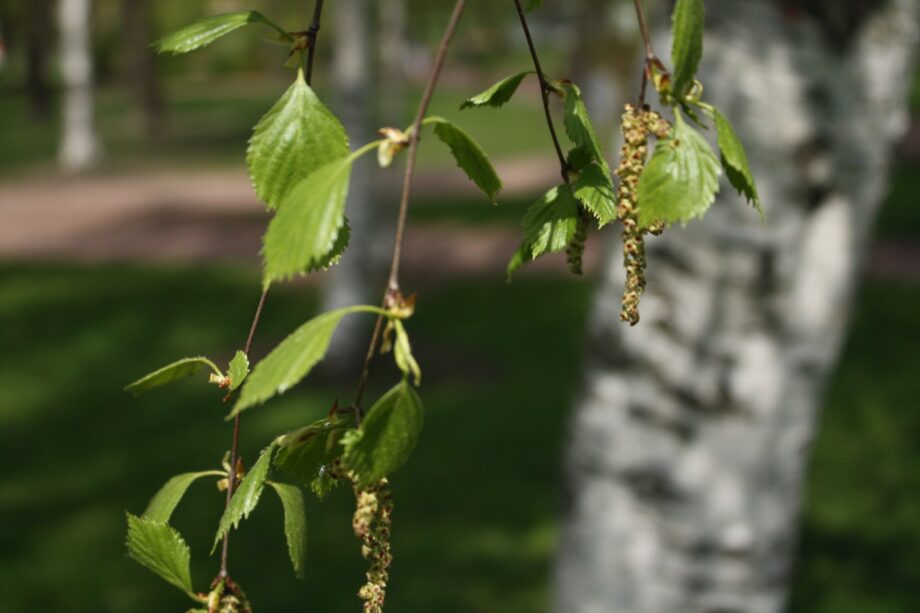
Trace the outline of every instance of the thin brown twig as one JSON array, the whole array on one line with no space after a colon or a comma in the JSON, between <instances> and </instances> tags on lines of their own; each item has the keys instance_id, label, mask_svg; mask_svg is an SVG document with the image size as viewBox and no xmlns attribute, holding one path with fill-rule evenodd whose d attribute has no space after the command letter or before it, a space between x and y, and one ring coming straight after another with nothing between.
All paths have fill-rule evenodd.
<instances>
[{"instance_id":1,"label":"thin brown twig","mask_svg":"<svg viewBox=\"0 0 920 613\"><path fill-rule=\"evenodd\" d=\"M526 18L524 10L520 0L514 0L522 27L525 35L534 66L539 82L545 116L554 147L560 163L561 173L565 182L569 183L569 168L554 126L549 105L549 97L553 89L547 80L542 68Z\"/></svg>"},{"instance_id":2,"label":"thin brown twig","mask_svg":"<svg viewBox=\"0 0 920 613\"><path fill-rule=\"evenodd\" d=\"M239 413L234 417L228 476L228 482L225 506L229 505L235 490L239 457L240 415ZM316 0L314 7L312 22L307 32L310 42L306 65L306 81L308 85L312 85L312 79L316 41L320 25L324 0ZM248 358L251 352L252 346L269 291L270 286L266 286L262 292L253 317L243 352ZM228 578L229 531L223 537L220 567L218 579Z\"/></svg>"},{"instance_id":3,"label":"thin brown twig","mask_svg":"<svg viewBox=\"0 0 920 613\"><path fill-rule=\"evenodd\" d=\"M653 49L645 15L641 0L634 0L634 4L640 31L643 40L645 52L645 60L642 73L639 97L639 104L640 108L645 105L646 92L652 66L658 61Z\"/></svg>"},{"instance_id":4,"label":"thin brown twig","mask_svg":"<svg viewBox=\"0 0 920 613\"><path fill-rule=\"evenodd\" d=\"M444 64L448 50L466 4L466 0L457 0L446 30L439 45L414 122L410 130L408 150L393 251L387 285L382 304L385 309L393 306L392 302L399 291L399 270L416 159L422 123L426 115ZM360 405L367 383L370 365L376 352L383 326L383 315L379 315L374 328L357 387L355 399L352 404L359 426L361 415Z\"/></svg>"}]
</instances>

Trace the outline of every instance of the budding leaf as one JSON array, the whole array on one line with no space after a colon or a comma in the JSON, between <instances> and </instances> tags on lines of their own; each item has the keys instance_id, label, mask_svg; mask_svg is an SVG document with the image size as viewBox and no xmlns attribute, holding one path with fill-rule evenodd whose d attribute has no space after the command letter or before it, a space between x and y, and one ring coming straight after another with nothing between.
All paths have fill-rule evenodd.
<instances>
[{"instance_id":1,"label":"budding leaf","mask_svg":"<svg viewBox=\"0 0 920 613\"><path fill-rule=\"evenodd\" d=\"M424 124L435 124L434 131L438 138L448 146L458 165L465 173L485 194L490 200L494 204L498 195L502 189L502 183L491 163L484 152L471 136L455 124L441 117L429 117L424 120Z\"/></svg>"},{"instance_id":2,"label":"budding leaf","mask_svg":"<svg viewBox=\"0 0 920 613\"><path fill-rule=\"evenodd\" d=\"M181 474L173 477L159 490L151 500L143 514L143 518L155 522L167 523L175 509L192 483L197 479L208 476L225 476L221 471L203 471L199 472Z\"/></svg>"},{"instance_id":3,"label":"budding leaf","mask_svg":"<svg viewBox=\"0 0 920 613\"><path fill-rule=\"evenodd\" d=\"M610 177L610 170L606 160L603 155L601 146L579 88L573 83L565 83L563 87L565 92L564 121L565 130L570 140L579 148L588 152L604 171L606 176Z\"/></svg>"},{"instance_id":4,"label":"budding leaf","mask_svg":"<svg viewBox=\"0 0 920 613\"><path fill-rule=\"evenodd\" d=\"M305 81L303 71L299 70L296 79L286 92L256 125L248 146L246 159L250 177L257 194L269 208L278 208L293 187L323 165L349 155L348 138L342 125L332 112L323 104Z\"/></svg>"},{"instance_id":5,"label":"budding leaf","mask_svg":"<svg viewBox=\"0 0 920 613\"><path fill-rule=\"evenodd\" d=\"M228 369L228 376L230 377L231 383L229 390L234 391L240 387L249 373L249 361L247 355L242 351L237 351L230 363Z\"/></svg>"},{"instance_id":6,"label":"budding leaf","mask_svg":"<svg viewBox=\"0 0 920 613\"><path fill-rule=\"evenodd\" d=\"M190 572L190 549L179 533L164 522L159 522L146 518L134 516L129 513L127 517L128 528L126 544L129 556L190 596L194 597Z\"/></svg>"},{"instance_id":7,"label":"budding leaf","mask_svg":"<svg viewBox=\"0 0 920 613\"><path fill-rule=\"evenodd\" d=\"M666 139L659 141L651 158L641 175L638 188L639 226L646 227L658 221L669 223L684 222L703 215L712 203L718 190L721 168L709 145L700 133L684 121L679 110L675 109L676 122L670 136Z\"/></svg>"},{"instance_id":8,"label":"budding leaf","mask_svg":"<svg viewBox=\"0 0 920 613\"><path fill-rule=\"evenodd\" d=\"M208 367L216 374L220 376L222 374L220 370L211 360L201 356L184 358L163 367L127 385L124 389L136 397L151 390L195 374L203 368Z\"/></svg>"},{"instance_id":9,"label":"budding leaf","mask_svg":"<svg viewBox=\"0 0 920 613\"><path fill-rule=\"evenodd\" d=\"M210 44L225 35L251 23L261 23L271 26L280 33L284 33L283 29L269 21L265 16L256 11L239 11L212 16L196 22L160 39L153 44L154 49L159 53L183 54Z\"/></svg>"},{"instance_id":10,"label":"budding leaf","mask_svg":"<svg viewBox=\"0 0 920 613\"><path fill-rule=\"evenodd\" d=\"M276 441L278 448L274 461L276 467L290 478L306 485L312 485L324 469L328 469L335 460L342 455L343 449L339 443L344 433L354 425L353 415L344 416L336 414L330 417L319 420L310 425L285 434Z\"/></svg>"},{"instance_id":11,"label":"budding leaf","mask_svg":"<svg viewBox=\"0 0 920 613\"><path fill-rule=\"evenodd\" d=\"M322 166L296 185L286 197L284 203L270 223L264 238L263 259L263 281L265 285L328 266L339 257L347 245L349 233L344 213L353 159L348 156Z\"/></svg>"},{"instance_id":12,"label":"budding leaf","mask_svg":"<svg viewBox=\"0 0 920 613\"><path fill-rule=\"evenodd\" d=\"M394 348L394 359L398 367L403 373L407 377L411 375L416 386L421 385L421 371L418 363L413 355L409 338L402 321L394 318L393 323L396 333L396 342Z\"/></svg>"},{"instance_id":13,"label":"budding leaf","mask_svg":"<svg viewBox=\"0 0 920 613\"><path fill-rule=\"evenodd\" d=\"M297 578L304 579L306 546L306 519L303 493L299 487L292 485L269 482L270 486L274 489L282 503L284 514L284 528L289 554Z\"/></svg>"},{"instance_id":14,"label":"budding leaf","mask_svg":"<svg viewBox=\"0 0 920 613\"><path fill-rule=\"evenodd\" d=\"M212 549L212 553L231 528L235 530L243 519L247 519L258 503L268 475L275 446L273 443L263 451L256 462L245 476L234 493L222 516Z\"/></svg>"},{"instance_id":15,"label":"budding leaf","mask_svg":"<svg viewBox=\"0 0 920 613\"><path fill-rule=\"evenodd\" d=\"M510 100L516 92L524 78L533 73L533 71L526 71L508 77L496 83L483 92L466 100L461 106L461 109L486 106L498 108L502 106Z\"/></svg>"},{"instance_id":16,"label":"budding leaf","mask_svg":"<svg viewBox=\"0 0 920 613\"><path fill-rule=\"evenodd\" d=\"M728 120L718 109L712 108L718 134L718 142L721 154L722 165L730 182L755 208L763 219L764 213L744 147Z\"/></svg>"},{"instance_id":17,"label":"budding leaf","mask_svg":"<svg viewBox=\"0 0 920 613\"><path fill-rule=\"evenodd\" d=\"M597 220L600 228L617 219L615 192L613 186L600 166L596 162L592 162L581 170L580 175L572 184L572 190L574 195Z\"/></svg>"},{"instance_id":18,"label":"budding leaf","mask_svg":"<svg viewBox=\"0 0 920 613\"><path fill-rule=\"evenodd\" d=\"M366 487L393 473L405 463L414 449L423 424L423 408L418 393L405 379L389 391L372 406L362 421L361 428L347 432L342 441L345 451L343 458L343 465L357 474L357 487Z\"/></svg>"},{"instance_id":19,"label":"budding leaf","mask_svg":"<svg viewBox=\"0 0 920 613\"><path fill-rule=\"evenodd\" d=\"M356 306L331 311L318 316L302 325L277 346L272 352L257 364L249 376L229 417L232 417L244 410L264 402L278 394L282 394L309 374L312 369L324 356L337 326L346 315L357 312L380 313L380 308L365 306Z\"/></svg>"},{"instance_id":20,"label":"budding leaf","mask_svg":"<svg viewBox=\"0 0 920 613\"><path fill-rule=\"evenodd\" d=\"M671 78L671 85L674 95L680 100L685 96L692 84L702 56L705 10L703 0L677 0L672 15L672 50L671 55L674 66Z\"/></svg>"}]
</instances>

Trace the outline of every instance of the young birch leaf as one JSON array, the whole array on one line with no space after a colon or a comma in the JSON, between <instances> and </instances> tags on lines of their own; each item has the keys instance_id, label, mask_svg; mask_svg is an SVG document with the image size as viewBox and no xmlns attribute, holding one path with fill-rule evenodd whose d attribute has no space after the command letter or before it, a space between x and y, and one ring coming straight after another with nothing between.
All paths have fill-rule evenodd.
<instances>
[{"instance_id":1,"label":"young birch leaf","mask_svg":"<svg viewBox=\"0 0 920 613\"><path fill-rule=\"evenodd\" d=\"M183 54L210 44L225 35L251 23L262 23L270 26L280 33L287 35L283 29L271 22L263 15L256 11L237 11L208 17L160 39L153 44L154 49L159 53Z\"/></svg>"},{"instance_id":2,"label":"young birch leaf","mask_svg":"<svg viewBox=\"0 0 920 613\"><path fill-rule=\"evenodd\" d=\"M308 426L290 432L278 438L276 442L278 450L274 460L275 467L290 478L306 485L311 485L320 475L322 470L328 467L344 452L339 442L344 433L354 425L354 415L343 416L338 414L331 417L319 420Z\"/></svg>"},{"instance_id":3,"label":"young birch leaf","mask_svg":"<svg viewBox=\"0 0 920 613\"><path fill-rule=\"evenodd\" d=\"M486 106L497 108L502 106L510 100L516 92L524 78L533 73L533 71L526 71L508 77L496 83L482 93L469 98L461 105L461 109Z\"/></svg>"},{"instance_id":4,"label":"young birch leaf","mask_svg":"<svg viewBox=\"0 0 920 613\"><path fill-rule=\"evenodd\" d=\"M267 482L274 489L282 503L284 514L284 528L289 554L297 578L304 579L306 546L306 519L303 493L299 487L291 485L272 482Z\"/></svg>"},{"instance_id":5,"label":"young birch leaf","mask_svg":"<svg viewBox=\"0 0 920 613\"><path fill-rule=\"evenodd\" d=\"M344 213L353 159L347 156L324 165L294 186L285 199L284 203L270 223L264 238L263 257L263 284L268 285L274 281L287 279L297 275L326 267L343 252L349 236Z\"/></svg>"},{"instance_id":6,"label":"young birch leaf","mask_svg":"<svg viewBox=\"0 0 920 613\"><path fill-rule=\"evenodd\" d=\"M597 220L600 228L617 219L615 192L613 186L600 166L595 161L581 170L580 175L572 184L572 190L574 195Z\"/></svg>"},{"instance_id":7,"label":"young birch leaf","mask_svg":"<svg viewBox=\"0 0 920 613\"><path fill-rule=\"evenodd\" d=\"M671 134L667 139L659 141L651 158L641 175L638 188L639 220L640 227L646 227L656 222L663 221L667 223L686 222L693 218L702 216L713 202L719 186L720 165L709 145L700 133L684 121L679 110L675 110L676 122Z\"/></svg>"},{"instance_id":8,"label":"young birch leaf","mask_svg":"<svg viewBox=\"0 0 920 613\"><path fill-rule=\"evenodd\" d=\"M197 479L208 476L225 476L223 472L217 471L204 471L200 472L188 473L175 476L168 481L152 498L143 514L143 518L155 522L168 523L175 509L192 483Z\"/></svg>"},{"instance_id":9,"label":"young birch leaf","mask_svg":"<svg viewBox=\"0 0 920 613\"><path fill-rule=\"evenodd\" d=\"M267 356L257 364L249 376L229 417L232 417L244 410L264 402L278 394L282 394L309 374L312 369L324 356L337 326L346 315L357 312L366 312L379 313L380 309L368 306L356 306L330 311L310 320L297 329L283 341Z\"/></svg>"},{"instance_id":10,"label":"young birch leaf","mask_svg":"<svg viewBox=\"0 0 920 613\"><path fill-rule=\"evenodd\" d=\"M718 144L720 149L722 165L730 182L755 208L764 220L764 213L753 176L750 169L746 153L741 142L728 119L718 110L718 109L712 108L718 135Z\"/></svg>"},{"instance_id":11,"label":"young birch leaf","mask_svg":"<svg viewBox=\"0 0 920 613\"><path fill-rule=\"evenodd\" d=\"M190 572L190 549L179 533L165 523L135 516L128 513L127 518L128 528L126 544L130 557L162 578L194 598Z\"/></svg>"},{"instance_id":12,"label":"young birch leaf","mask_svg":"<svg viewBox=\"0 0 920 613\"><path fill-rule=\"evenodd\" d=\"M212 549L212 553L231 528L236 530L241 520L247 519L258 503L267 478L275 448L274 443L263 451L256 462L245 476L234 493L222 516Z\"/></svg>"},{"instance_id":13,"label":"young birch leaf","mask_svg":"<svg viewBox=\"0 0 920 613\"><path fill-rule=\"evenodd\" d=\"M404 464L414 449L423 424L423 410L420 399L412 386L405 380L389 391L374 404L362 421L361 428L348 431L341 441L344 447L343 465L356 473L359 487L370 485L391 474Z\"/></svg>"},{"instance_id":14,"label":"young birch leaf","mask_svg":"<svg viewBox=\"0 0 920 613\"><path fill-rule=\"evenodd\" d=\"M573 83L564 83L565 100L564 109L564 127L569 138L576 146L588 152L604 171L606 176L610 177L610 171L606 160L603 155L602 149L581 94L580 89Z\"/></svg>"},{"instance_id":15,"label":"young birch leaf","mask_svg":"<svg viewBox=\"0 0 920 613\"><path fill-rule=\"evenodd\" d=\"M325 164L349 155L348 138L342 125L332 112L322 103L305 81L303 71L299 69L295 81L278 101L256 125L248 146L246 159L251 181L258 196L271 208L279 208L292 187Z\"/></svg>"},{"instance_id":16,"label":"young birch leaf","mask_svg":"<svg viewBox=\"0 0 920 613\"><path fill-rule=\"evenodd\" d=\"M415 386L421 385L421 370L412 352L410 341L402 321L395 319L393 321L396 334L396 342L394 348L394 358L398 367L406 377L412 376Z\"/></svg>"},{"instance_id":17,"label":"young birch leaf","mask_svg":"<svg viewBox=\"0 0 920 613\"><path fill-rule=\"evenodd\" d=\"M679 101L683 98L692 84L699 64L702 57L705 10L703 0L677 0L672 15L672 53L673 71L671 76L672 90Z\"/></svg>"},{"instance_id":18,"label":"young birch leaf","mask_svg":"<svg viewBox=\"0 0 920 613\"><path fill-rule=\"evenodd\" d=\"M425 119L424 124L435 124L434 131L438 138L448 146L458 165L465 173L485 194L494 205L498 195L502 189L501 181L487 156L477 143L463 130L455 124L441 117L430 117Z\"/></svg>"},{"instance_id":19,"label":"young birch leaf","mask_svg":"<svg viewBox=\"0 0 920 613\"><path fill-rule=\"evenodd\" d=\"M577 228L578 206L571 189L568 185L560 185L550 190L539 200L528 208L523 218L523 225L525 241L529 247L529 259L534 259L545 253L562 251L572 238Z\"/></svg>"},{"instance_id":20,"label":"young birch leaf","mask_svg":"<svg viewBox=\"0 0 920 613\"><path fill-rule=\"evenodd\" d=\"M231 381L229 391L234 391L240 387L249 373L249 361L247 355L242 351L237 351L230 363L228 369L228 375Z\"/></svg>"},{"instance_id":21,"label":"young birch leaf","mask_svg":"<svg viewBox=\"0 0 920 613\"><path fill-rule=\"evenodd\" d=\"M124 389L136 397L151 390L193 375L206 367L210 368L216 375L221 376L221 370L210 360L201 356L184 358L163 367L127 385Z\"/></svg>"}]
</instances>

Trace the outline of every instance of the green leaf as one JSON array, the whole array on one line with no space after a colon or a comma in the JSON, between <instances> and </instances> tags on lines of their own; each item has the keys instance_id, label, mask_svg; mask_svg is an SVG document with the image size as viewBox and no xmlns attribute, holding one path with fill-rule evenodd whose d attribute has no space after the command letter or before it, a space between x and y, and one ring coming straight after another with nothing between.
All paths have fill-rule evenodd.
<instances>
[{"instance_id":1,"label":"green leaf","mask_svg":"<svg viewBox=\"0 0 920 613\"><path fill-rule=\"evenodd\" d=\"M580 175L572 184L572 190L574 195L597 220L600 228L617 219L615 191L604 170L594 161L581 170Z\"/></svg>"},{"instance_id":2,"label":"green leaf","mask_svg":"<svg viewBox=\"0 0 920 613\"><path fill-rule=\"evenodd\" d=\"M746 153L741 142L728 119L716 107L711 107L718 133L718 144L720 149L722 165L730 182L755 208L764 220L764 213L753 176L750 169Z\"/></svg>"},{"instance_id":3,"label":"green leaf","mask_svg":"<svg viewBox=\"0 0 920 613\"><path fill-rule=\"evenodd\" d=\"M291 485L272 482L268 484L275 490L282 504L284 512L284 528L289 554L297 578L304 579L306 545L306 518L303 494L299 487Z\"/></svg>"},{"instance_id":4,"label":"green leaf","mask_svg":"<svg viewBox=\"0 0 920 613\"><path fill-rule=\"evenodd\" d=\"M562 251L572 238L577 228L578 204L573 195L571 188L567 185L561 185L551 189L539 200L528 208L523 218L523 225L525 240L529 248L530 259L534 259L545 253Z\"/></svg>"},{"instance_id":5,"label":"green leaf","mask_svg":"<svg viewBox=\"0 0 920 613\"><path fill-rule=\"evenodd\" d=\"M568 82L563 85L565 94L564 115L564 127L569 138L577 147L586 150L600 166L609 177L610 171L599 141L582 97L580 89L573 83Z\"/></svg>"},{"instance_id":6,"label":"green leaf","mask_svg":"<svg viewBox=\"0 0 920 613\"><path fill-rule=\"evenodd\" d=\"M160 39L153 44L154 49L159 53L183 54L205 46L230 33L250 23L263 23L288 36L280 27L272 23L263 15L256 11L237 11L208 17Z\"/></svg>"},{"instance_id":7,"label":"green leaf","mask_svg":"<svg viewBox=\"0 0 920 613\"><path fill-rule=\"evenodd\" d=\"M529 12L535 10L541 6L542 6L544 0L525 0L525 11Z\"/></svg>"},{"instance_id":8,"label":"green leaf","mask_svg":"<svg viewBox=\"0 0 920 613\"><path fill-rule=\"evenodd\" d=\"M421 370L412 352L409 337L401 320L394 318L393 323L396 334L396 342L394 348L394 358L398 367L403 373L407 377L411 375L416 386L421 385Z\"/></svg>"},{"instance_id":9,"label":"green leaf","mask_svg":"<svg viewBox=\"0 0 920 613\"><path fill-rule=\"evenodd\" d=\"M256 462L245 476L234 493L222 516L212 549L212 553L230 529L236 529L242 519L247 519L258 503L267 478L275 448L273 444L263 450Z\"/></svg>"},{"instance_id":10,"label":"green leaf","mask_svg":"<svg viewBox=\"0 0 920 613\"><path fill-rule=\"evenodd\" d=\"M303 71L299 70L295 81L272 108L256 125L247 150L247 163L251 180L258 196L271 208L279 207L293 187L316 170L332 161L349 156L348 138L342 125L332 112L322 103L305 81Z\"/></svg>"},{"instance_id":11,"label":"green leaf","mask_svg":"<svg viewBox=\"0 0 920 613\"><path fill-rule=\"evenodd\" d=\"M217 376L222 376L220 369L209 359L200 356L184 358L163 367L127 385L124 389L136 397L151 390L193 375L205 367L209 367Z\"/></svg>"},{"instance_id":12,"label":"green leaf","mask_svg":"<svg viewBox=\"0 0 920 613\"><path fill-rule=\"evenodd\" d=\"M237 351L230 363L228 368L228 372L231 382L229 389L232 392L240 387L249 373L249 363L248 356L242 351Z\"/></svg>"},{"instance_id":13,"label":"green leaf","mask_svg":"<svg viewBox=\"0 0 920 613\"><path fill-rule=\"evenodd\" d=\"M380 308L369 306L352 306L325 313L305 323L278 345L272 352L256 365L246 382L230 416L232 417L244 410L264 402L278 394L282 394L309 374L313 367L324 357L335 329L347 314L359 312L384 313Z\"/></svg>"},{"instance_id":14,"label":"green leaf","mask_svg":"<svg viewBox=\"0 0 920 613\"><path fill-rule=\"evenodd\" d=\"M533 73L533 71L526 71L505 78L493 85L482 93L469 98L461 105L461 109L486 106L497 108L502 106L510 100L516 92L524 78Z\"/></svg>"},{"instance_id":15,"label":"green leaf","mask_svg":"<svg viewBox=\"0 0 920 613\"><path fill-rule=\"evenodd\" d=\"M288 433L278 438L276 442L278 449L274 461L276 467L290 478L306 485L311 485L344 451L339 443L342 436L354 423L353 415L344 416L336 414Z\"/></svg>"},{"instance_id":16,"label":"green leaf","mask_svg":"<svg viewBox=\"0 0 920 613\"><path fill-rule=\"evenodd\" d=\"M283 280L328 266L341 255L347 245L349 234L344 213L353 159L346 157L329 163L319 168L295 186L285 199L283 205L269 224L264 240L263 257L263 282L266 286L277 280Z\"/></svg>"},{"instance_id":17,"label":"green leaf","mask_svg":"<svg viewBox=\"0 0 920 613\"><path fill-rule=\"evenodd\" d=\"M702 57L705 10L703 0L677 0L672 15L672 49L671 56L673 64L673 71L671 77L671 85L673 93L679 100L683 99L693 82L699 64Z\"/></svg>"},{"instance_id":18,"label":"green leaf","mask_svg":"<svg viewBox=\"0 0 920 613\"><path fill-rule=\"evenodd\" d=\"M374 404L362 421L361 428L347 432L342 441L344 447L343 464L356 473L359 487L370 485L391 474L404 464L414 449L423 424L423 410L420 399L412 386L405 379L389 391Z\"/></svg>"},{"instance_id":19,"label":"green leaf","mask_svg":"<svg viewBox=\"0 0 920 613\"><path fill-rule=\"evenodd\" d=\"M203 471L199 472L181 474L173 477L156 493L149 503L143 515L145 519L155 522L168 523L172 514L191 484L199 478L207 476L226 476L222 471Z\"/></svg>"},{"instance_id":20,"label":"green leaf","mask_svg":"<svg viewBox=\"0 0 920 613\"><path fill-rule=\"evenodd\" d=\"M713 202L719 186L720 166L709 145L700 133L684 121L679 110L675 109L675 125L669 138L659 141L649 162L641 175L638 188L639 222L640 227L645 227L659 221L669 223L686 222L693 218L702 216Z\"/></svg>"},{"instance_id":21,"label":"green leaf","mask_svg":"<svg viewBox=\"0 0 920 613\"><path fill-rule=\"evenodd\" d=\"M190 549L179 533L165 523L135 516L128 513L127 518L128 528L126 544L129 556L187 594L194 598L190 572Z\"/></svg>"},{"instance_id":22,"label":"green leaf","mask_svg":"<svg viewBox=\"0 0 920 613\"><path fill-rule=\"evenodd\" d=\"M498 195L502 189L502 183L491 163L484 152L471 136L455 124L441 117L429 117L424 120L424 124L435 124L434 131L438 138L448 146L458 165L465 173L485 194L490 200L494 204Z\"/></svg>"}]
</instances>

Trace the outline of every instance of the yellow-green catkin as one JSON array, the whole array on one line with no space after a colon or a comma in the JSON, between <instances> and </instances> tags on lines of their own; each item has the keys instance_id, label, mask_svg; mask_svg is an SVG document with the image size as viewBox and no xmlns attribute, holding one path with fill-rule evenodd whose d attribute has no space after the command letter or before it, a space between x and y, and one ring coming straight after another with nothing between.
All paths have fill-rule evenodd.
<instances>
[{"instance_id":1,"label":"yellow-green catkin","mask_svg":"<svg viewBox=\"0 0 920 613\"><path fill-rule=\"evenodd\" d=\"M390 542L391 521L393 508L392 496L388 486L388 481L384 478L372 486L362 489L355 485L356 509L353 518L353 529L356 536L362 540L362 555L370 564L366 575L367 581L359 590L358 595L364 602L363 609L364 613L382 613L388 579L388 570L392 561Z\"/></svg>"},{"instance_id":2,"label":"yellow-green catkin","mask_svg":"<svg viewBox=\"0 0 920 613\"><path fill-rule=\"evenodd\" d=\"M571 240L566 248L566 255L569 268L572 273L579 275L583 274L583 257L590 226L591 219L589 213L579 206L576 230Z\"/></svg>"},{"instance_id":3,"label":"yellow-green catkin","mask_svg":"<svg viewBox=\"0 0 920 613\"><path fill-rule=\"evenodd\" d=\"M625 141L621 149L620 163L615 173L619 178L617 215L623 226L624 267L626 271L626 281L622 301L620 319L635 326L639 321L639 302L646 285L645 272L646 267L645 234L659 235L664 229L664 224L657 223L645 228L639 226L639 205L637 196L639 180L647 160L649 134L661 139L667 136L671 126L657 113L646 108L640 109L628 103L622 118L621 128Z\"/></svg>"}]
</instances>

